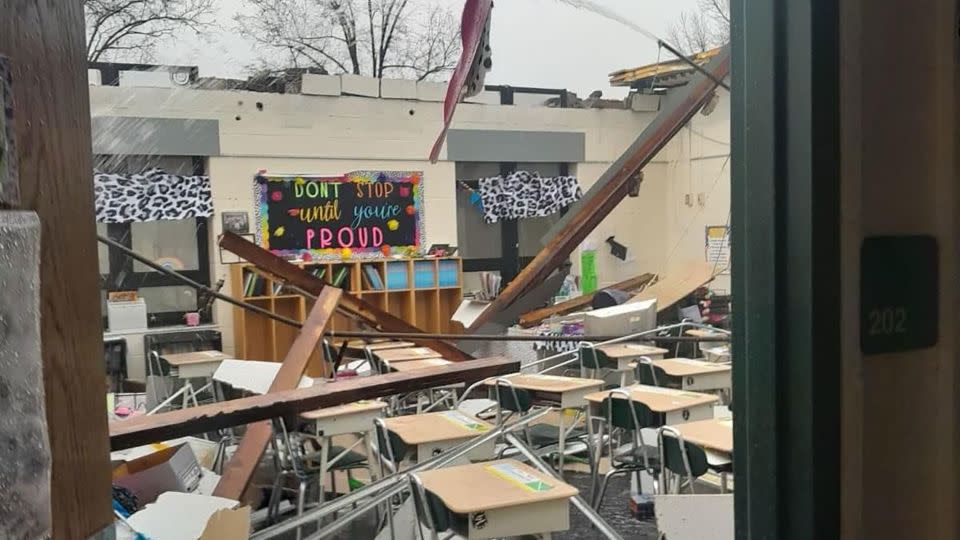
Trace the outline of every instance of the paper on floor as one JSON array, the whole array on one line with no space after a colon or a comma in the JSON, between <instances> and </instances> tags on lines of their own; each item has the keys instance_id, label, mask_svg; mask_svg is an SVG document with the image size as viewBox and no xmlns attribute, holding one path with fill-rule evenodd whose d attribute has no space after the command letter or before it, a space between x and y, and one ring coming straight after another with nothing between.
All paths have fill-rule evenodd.
<instances>
[{"instance_id":1,"label":"paper on floor","mask_svg":"<svg viewBox=\"0 0 960 540\"><path fill-rule=\"evenodd\" d=\"M160 495L156 502L148 505L128 519L129 524L138 532L153 540L216 540L232 538L247 538L249 534L249 522L250 510L246 507L238 509L239 503L233 500L213 496L169 492ZM241 531L239 536L226 536L219 533L223 531ZM216 519L211 520L214 514L218 514ZM217 513L223 510L230 511L226 513Z\"/></svg>"}]
</instances>

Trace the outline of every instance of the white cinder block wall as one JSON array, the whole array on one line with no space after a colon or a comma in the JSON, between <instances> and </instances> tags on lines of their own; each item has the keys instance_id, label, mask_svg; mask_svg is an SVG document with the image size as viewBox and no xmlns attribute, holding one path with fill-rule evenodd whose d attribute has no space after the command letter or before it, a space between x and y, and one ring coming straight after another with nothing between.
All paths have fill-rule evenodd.
<instances>
[{"instance_id":1,"label":"white cinder block wall","mask_svg":"<svg viewBox=\"0 0 960 540\"><path fill-rule=\"evenodd\" d=\"M283 173L339 174L362 169L417 170L424 171L426 243L457 243L455 162L442 160L432 166L426 159L441 124L441 102L406 99L383 99L368 97L276 94L230 91L100 86L90 88L92 115L161 118L216 119L220 126L220 155L208 159L216 214L211 221L211 281L227 278L226 291L231 291L228 267L220 263L215 241L221 230L219 211L241 210L253 213L252 178L258 170ZM599 264L600 284L613 283L642 272L662 270L672 246L681 245L669 263L703 259L703 226L724 223L729 206L729 171L725 171L704 208L682 206L683 193L709 190L722 159L713 156L729 153L729 147L705 142L685 131L647 169L640 197L628 199L602 224L594 236L601 242L612 233L630 248L630 260L621 263L600 248ZM652 120L656 113L621 110L558 109L532 106L505 106L466 103L459 107L453 128L466 129L583 132L585 137L585 160L572 166L585 189L589 187ZM729 104L723 94L720 105L710 117L697 116L693 129L722 141L729 141ZM219 302L214 315L223 332L226 352L233 353L232 308ZM409 88L392 94L412 95Z\"/></svg>"}]
</instances>

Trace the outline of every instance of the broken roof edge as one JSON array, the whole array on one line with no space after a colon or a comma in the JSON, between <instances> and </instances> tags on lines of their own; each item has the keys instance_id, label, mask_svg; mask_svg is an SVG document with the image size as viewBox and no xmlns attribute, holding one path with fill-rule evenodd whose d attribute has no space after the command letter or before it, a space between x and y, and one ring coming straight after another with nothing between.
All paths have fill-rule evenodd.
<instances>
[{"instance_id":1,"label":"broken roof edge","mask_svg":"<svg viewBox=\"0 0 960 540\"><path fill-rule=\"evenodd\" d=\"M592 204L597 195L607 183L613 180L636 150L639 143L658 131L662 122L666 120L673 111L687 101L692 93L698 89L700 83L706 81L704 74L696 73L689 84L677 92L671 92L664 96L658 116L646 127L637 139L591 186L578 201L571 205L563 216L540 238L544 246L564 227L570 222L578 207L587 204ZM729 46L720 47L718 52L704 68L708 71L720 75L721 80L729 75ZM689 120L702 106L702 99L680 125L685 125ZM675 136L675 132L670 134L660 145L660 149L664 146ZM706 94L707 96L716 88L715 84Z\"/></svg>"},{"instance_id":2,"label":"broken roof edge","mask_svg":"<svg viewBox=\"0 0 960 540\"><path fill-rule=\"evenodd\" d=\"M608 75L611 86L631 86L636 82L652 76L663 76L694 71L692 67L686 62L678 58L670 60L648 64L632 68L628 68L615 71ZM688 56L690 60L701 66L706 65L723 51L723 45Z\"/></svg>"}]
</instances>

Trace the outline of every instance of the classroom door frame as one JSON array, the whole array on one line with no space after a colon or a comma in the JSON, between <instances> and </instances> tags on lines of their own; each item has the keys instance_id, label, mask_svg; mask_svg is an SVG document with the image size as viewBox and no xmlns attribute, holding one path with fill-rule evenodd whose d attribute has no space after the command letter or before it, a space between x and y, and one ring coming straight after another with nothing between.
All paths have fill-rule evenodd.
<instances>
[{"instance_id":1,"label":"classroom door frame","mask_svg":"<svg viewBox=\"0 0 960 540\"><path fill-rule=\"evenodd\" d=\"M836 538L840 536L841 378L840 324L840 79L839 2L835 0L733 0L732 5L732 136L731 203L732 223L732 284L735 301L734 336L735 496L737 538Z\"/></svg>"}]
</instances>

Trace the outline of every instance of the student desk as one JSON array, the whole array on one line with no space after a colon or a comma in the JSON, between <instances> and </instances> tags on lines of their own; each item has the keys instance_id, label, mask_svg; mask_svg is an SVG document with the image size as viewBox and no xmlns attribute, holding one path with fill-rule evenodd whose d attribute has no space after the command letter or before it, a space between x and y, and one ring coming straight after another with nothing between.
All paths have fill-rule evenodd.
<instances>
[{"instance_id":1,"label":"student desk","mask_svg":"<svg viewBox=\"0 0 960 540\"><path fill-rule=\"evenodd\" d=\"M391 364L387 364L391 370L399 372L405 372L432 367L444 366L452 364L450 361L439 358L432 358L428 359L405 361Z\"/></svg>"},{"instance_id":2,"label":"student desk","mask_svg":"<svg viewBox=\"0 0 960 540\"><path fill-rule=\"evenodd\" d=\"M376 342L365 345L363 348L369 351L374 352L395 349L403 349L416 347L415 343L404 341L383 341L381 342Z\"/></svg>"},{"instance_id":3,"label":"student desk","mask_svg":"<svg viewBox=\"0 0 960 540\"><path fill-rule=\"evenodd\" d=\"M714 330L700 329L689 329L685 331L685 334L692 337L701 338L708 338L725 337L729 338L729 334L722 332Z\"/></svg>"},{"instance_id":4,"label":"student desk","mask_svg":"<svg viewBox=\"0 0 960 540\"><path fill-rule=\"evenodd\" d=\"M428 358L430 359L404 361L392 363L386 363L385 365L389 370L397 372L409 372L433 367L446 366L453 363L449 361L441 358ZM423 395L423 392L430 392L427 394L430 405L427 410L431 408L440 401L447 400L453 400L450 407L455 407L456 390L463 387L462 383L429 389L426 391L415 393L416 396ZM418 396L416 410L419 414L423 409ZM439 401L436 396L437 391L441 397ZM398 407L399 403L395 402L394 405Z\"/></svg>"},{"instance_id":5,"label":"student desk","mask_svg":"<svg viewBox=\"0 0 960 540\"><path fill-rule=\"evenodd\" d=\"M219 351L212 350L195 352L175 354L166 354L161 356L161 359L168 363L171 368L171 375L175 375L179 378L183 379L192 378L211 378L219 365L224 360L231 357Z\"/></svg>"},{"instance_id":6,"label":"student desk","mask_svg":"<svg viewBox=\"0 0 960 540\"><path fill-rule=\"evenodd\" d=\"M617 361L618 365L617 370L620 371L631 369L630 364L642 357L647 357L652 360L661 359L669 350L646 345L626 343L628 344L616 344L599 346L595 348L600 351L613 360Z\"/></svg>"},{"instance_id":7,"label":"student desk","mask_svg":"<svg viewBox=\"0 0 960 540\"><path fill-rule=\"evenodd\" d=\"M222 362L231 356L215 350L163 355L159 357L170 366L169 375L184 380L182 388L168 398L162 403L153 409L151 413L161 409L182 394L182 407L187 408L190 399L197 405L196 395L214 388L213 375ZM190 378L203 378L208 382L202 387L195 390L190 382Z\"/></svg>"},{"instance_id":8,"label":"student desk","mask_svg":"<svg viewBox=\"0 0 960 540\"><path fill-rule=\"evenodd\" d=\"M372 440L370 434L374 429L374 420L381 417L383 409L387 407L386 403L375 401L360 401L354 403L318 409L314 411L301 413L300 417L304 420L313 423L315 435L322 441L320 464L321 478L335 462L361 442L365 445L368 467L372 478L376 477L374 465ZM361 440L337 456L330 457L329 452L332 442L332 436L354 434L361 435Z\"/></svg>"},{"instance_id":9,"label":"student desk","mask_svg":"<svg viewBox=\"0 0 960 540\"><path fill-rule=\"evenodd\" d=\"M517 374L501 377L507 380L518 390L525 390L529 392L535 404L545 405L565 409L571 408L582 409L587 405L586 396L602 387L605 382L601 380L536 374ZM566 443L565 415L561 412L559 419L559 438L558 442L559 464L559 470L562 475ZM485 382L489 389L489 398L496 401L496 378ZM511 392L510 386L502 385L499 392Z\"/></svg>"},{"instance_id":10,"label":"student desk","mask_svg":"<svg viewBox=\"0 0 960 540\"><path fill-rule=\"evenodd\" d=\"M585 404L585 397L604 385L602 380L535 374L516 374L502 377L510 382L515 388L525 390L531 393L534 402L562 408L582 408ZM490 387L490 399L496 400L495 388L497 379L492 379L485 382L485 385ZM500 391L510 391L508 385L502 385Z\"/></svg>"},{"instance_id":11,"label":"student desk","mask_svg":"<svg viewBox=\"0 0 960 540\"><path fill-rule=\"evenodd\" d=\"M703 392L729 389L732 385L732 370L731 365L704 361L680 358L657 360L652 362L654 366L661 368L667 375L680 381L682 390L686 390Z\"/></svg>"},{"instance_id":12,"label":"student desk","mask_svg":"<svg viewBox=\"0 0 960 540\"><path fill-rule=\"evenodd\" d=\"M697 342L697 349L700 351L699 356L705 353L709 356L711 353L716 354L716 349L729 346L730 334L718 330L700 329L690 329L685 332L685 334L698 339L707 338L720 338L724 341ZM730 360L713 360L727 362ZM729 357L729 353L723 356Z\"/></svg>"},{"instance_id":13,"label":"student desk","mask_svg":"<svg viewBox=\"0 0 960 540\"><path fill-rule=\"evenodd\" d=\"M681 433L685 441L696 444L704 448L707 452L708 462L712 465L717 466L729 464L732 460L733 448L733 418L724 418L722 419L713 419L684 423L672 427Z\"/></svg>"},{"instance_id":14,"label":"student desk","mask_svg":"<svg viewBox=\"0 0 960 540\"><path fill-rule=\"evenodd\" d=\"M655 495L655 508L659 530L670 538L694 540L707 537L734 540L733 494L709 495L704 494L688 495L662 494ZM713 471L720 472L721 491L726 491L726 480L732 462L733 442L733 418L724 418L691 422L673 426L683 437L686 442L700 446L705 450L708 464ZM699 519L691 520L689 516L698 516Z\"/></svg>"},{"instance_id":15,"label":"student desk","mask_svg":"<svg viewBox=\"0 0 960 540\"><path fill-rule=\"evenodd\" d=\"M485 463L458 466L422 472L415 475L425 490L436 496L450 512L456 514L459 519L453 519L455 531L470 540L531 535L539 534L546 536L553 532L564 531L569 528L569 500L579 494L576 488L517 461L508 459Z\"/></svg>"},{"instance_id":16,"label":"student desk","mask_svg":"<svg viewBox=\"0 0 960 540\"><path fill-rule=\"evenodd\" d=\"M713 418L713 406L718 400L718 396L668 388L640 385L634 385L620 389L629 393L631 400L646 404L652 412L660 414L662 419L660 425L675 425L698 420L705 420ZM601 417L600 412L601 402L610 395L610 391L602 391L587 395L586 399L590 405L588 410L592 417Z\"/></svg>"},{"instance_id":17,"label":"student desk","mask_svg":"<svg viewBox=\"0 0 960 540\"><path fill-rule=\"evenodd\" d=\"M374 401L361 401L359 402L332 407L323 408L308 412L301 413L301 418L313 423L316 435L322 437L330 437L338 435L356 433L367 433L374 429L373 420L380 417L387 404L382 402Z\"/></svg>"},{"instance_id":18,"label":"student desk","mask_svg":"<svg viewBox=\"0 0 960 540\"><path fill-rule=\"evenodd\" d=\"M382 365L390 366L392 364L409 361L430 359L437 358L442 358L442 355L432 349L425 347L415 347L411 348L404 348L381 350L373 353Z\"/></svg>"},{"instance_id":19,"label":"student desk","mask_svg":"<svg viewBox=\"0 0 960 540\"><path fill-rule=\"evenodd\" d=\"M594 348L608 358L598 363L600 368L620 372L620 385L624 386L633 381L632 373L638 359L642 357L646 357L652 360L661 358L670 351L660 348L641 344L627 343L598 346ZM592 369L588 360L582 368Z\"/></svg>"},{"instance_id":20,"label":"student desk","mask_svg":"<svg viewBox=\"0 0 960 540\"><path fill-rule=\"evenodd\" d=\"M456 410L393 417L385 419L384 424L388 430L396 434L408 445L416 448L418 460L426 460L485 433L494 426L484 421L465 415ZM472 461L490 459L494 452L495 440L492 439L486 443L474 449L457 459L453 463L468 463Z\"/></svg>"},{"instance_id":21,"label":"student desk","mask_svg":"<svg viewBox=\"0 0 960 540\"><path fill-rule=\"evenodd\" d=\"M360 360L346 363L347 367L358 369L365 363L372 369L376 369L376 363L375 354L379 351L383 351L393 349L416 347L414 343L403 341L379 340L375 341L357 340L346 341L341 339L339 346L335 340L333 343L338 349L346 343L346 351L348 356L361 359Z\"/></svg>"}]
</instances>

